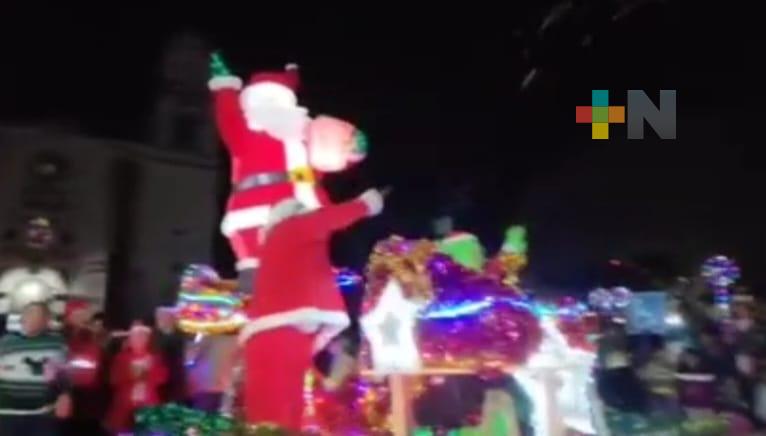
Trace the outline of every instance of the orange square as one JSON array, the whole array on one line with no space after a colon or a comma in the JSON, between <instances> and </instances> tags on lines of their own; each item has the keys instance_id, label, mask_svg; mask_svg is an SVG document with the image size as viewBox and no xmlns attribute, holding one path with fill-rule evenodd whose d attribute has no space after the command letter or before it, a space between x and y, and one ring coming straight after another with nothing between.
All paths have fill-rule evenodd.
<instances>
[{"instance_id":1,"label":"orange square","mask_svg":"<svg viewBox=\"0 0 766 436\"><path fill-rule=\"evenodd\" d=\"M609 106L608 111L608 123L625 123L625 106Z\"/></svg>"}]
</instances>

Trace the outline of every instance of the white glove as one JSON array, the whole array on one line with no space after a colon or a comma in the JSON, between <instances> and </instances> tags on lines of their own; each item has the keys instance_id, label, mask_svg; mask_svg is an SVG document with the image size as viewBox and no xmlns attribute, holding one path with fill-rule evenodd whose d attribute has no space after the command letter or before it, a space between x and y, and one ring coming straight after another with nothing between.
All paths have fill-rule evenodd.
<instances>
[{"instance_id":1,"label":"white glove","mask_svg":"<svg viewBox=\"0 0 766 436\"><path fill-rule=\"evenodd\" d=\"M375 216L381 213L384 205L383 200L383 196L378 190L374 189L370 189L363 193L359 198L360 200L364 202L367 207L369 216Z\"/></svg>"},{"instance_id":2,"label":"white glove","mask_svg":"<svg viewBox=\"0 0 766 436\"><path fill-rule=\"evenodd\" d=\"M242 80L238 77L234 76L215 76L208 81L208 88L212 91L216 91L226 89L232 89L237 90L241 89L243 84Z\"/></svg>"}]
</instances>

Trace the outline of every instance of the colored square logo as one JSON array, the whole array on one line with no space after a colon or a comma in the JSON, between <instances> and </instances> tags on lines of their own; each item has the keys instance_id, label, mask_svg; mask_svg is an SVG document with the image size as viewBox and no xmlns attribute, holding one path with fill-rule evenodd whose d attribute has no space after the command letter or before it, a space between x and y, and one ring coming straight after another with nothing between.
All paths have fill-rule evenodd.
<instances>
[{"instance_id":1,"label":"colored square logo","mask_svg":"<svg viewBox=\"0 0 766 436\"><path fill-rule=\"evenodd\" d=\"M605 123L609 122L609 107L595 107L595 105L592 109L592 123Z\"/></svg>"},{"instance_id":2,"label":"colored square logo","mask_svg":"<svg viewBox=\"0 0 766 436\"><path fill-rule=\"evenodd\" d=\"M592 125L592 139L609 139L609 123L598 123L594 122Z\"/></svg>"},{"instance_id":3,"label":"colored square logo","mask_svg":"<svg viewBox=\"0 0 766 436\"><path fill-rule=\"evenodd\" d=\"M609 107L609 94L608 90L592 90L592 106L605 107Z\"/></svg>"},{"instance_id":4,"label":"colored square logo","mask_svg":"<svg viewBox=\"0 0 766 436\"><path fill-rule=\"evenodd\" d=\"M576 106L576 123L581 124L591 124L592 132L592 139L609 139L609 124L620 124L625 123L625 118L626 106L609 106L609 94L608 90L592 90L592 106Z\"/></svg>"},{"instance_id":5,"label":"colored square logo","mask_svg":"<svg viewBox=\"0 0 766 436\"><path fill-rule=\"evenodd\" d=\"M625 123L625 106L610 106L608 112L608 122L613 123Z\"/></svg>"},{"instance_id":6,"label":"colored square logo","mask_svg":"<svg viewBox=\"0 0 766 436\"><path fill-rule=\"evenodd\" d=\"M576 123L581 124L588 123L592 123L592 106L576 106Z\"/></svg>"}]
</instances>

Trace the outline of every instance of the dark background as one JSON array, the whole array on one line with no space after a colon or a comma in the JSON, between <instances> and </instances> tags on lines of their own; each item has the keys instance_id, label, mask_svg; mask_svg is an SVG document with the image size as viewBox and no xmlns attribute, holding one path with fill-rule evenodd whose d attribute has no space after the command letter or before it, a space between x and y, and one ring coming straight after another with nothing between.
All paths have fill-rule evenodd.
<instances>
[{"instance_id":1,"label":"dark background","mask_svg":"<svg viewBox=\"0 0 766 436\"><path fill-rule=\"evenodd\" d=\"M527 282L537 289L579 291L606 281L635 281L637 286L652 286L646 275L693 274L703 257L720 252L735 256L745 268L747 282L757 290L766 280L762 266L766 249L760 122L763 114L762 22L746 2L633 1L577 1L544 31L538 29L556 4L543 1L512 2L508 10L476 4L440 5L422 9L372 2L353 9L323 5L314 11L296 3L280 11L221 2L158 7L114 6L88 7L3 4L1 20L0 117L9 122L40 120L72 124L98 135L142 139L158 84L158 65L165 40L180 32L194 31L222 50L229 63L242 75L261 68L278 68L290 60L301 64L305 86L300 98L313 112L337 115L364 127L372 140L372 153L362 166L329 182L338 199L354 195L370 185L394 187L385 215L340 238L337 248L338 263L361 267L373 241L394 232L410 236L426 236L432 218L447 213L455 217L460 227L477 233L491 250L497 249L505 225L521 222L530 227L531 261ZM588 105L591 89L609 89L614 104L625 104L626 89L642 89L655 96L659 89L678 90L678 141L659 141L649 128L647 140L627 142L625 126L613 126L611 141L591 141L589 127L574 124L574 105ZM531 83L522 88L523 79L533 67L539 72ZM634 271L605 267L614 258ZM616 20L611 17L632 7L633 11Z\"/></svg>"}]
</instances>

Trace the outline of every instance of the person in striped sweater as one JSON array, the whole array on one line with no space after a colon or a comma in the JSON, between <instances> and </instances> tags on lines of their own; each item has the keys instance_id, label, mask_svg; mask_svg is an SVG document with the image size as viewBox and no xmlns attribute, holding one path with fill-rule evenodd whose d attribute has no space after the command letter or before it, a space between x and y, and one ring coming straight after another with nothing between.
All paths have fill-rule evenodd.
<instances>
[{"instance_id":1,"label":"person in striped sweater","mask_svg":"<svg viewBox=\"0 0 766 436\"><path fill-rule=\"evenodd\" d=\"M43 303L32 303L24 308L22 316L22 332L5 335L0 340L0 436L13 435L38 436L58 435L57 419L67 418L71 412L71 399L65 370L67 351L64 338L48 331L50 320L50 313L47 305Z\"/></svg>"}]
</instances>

